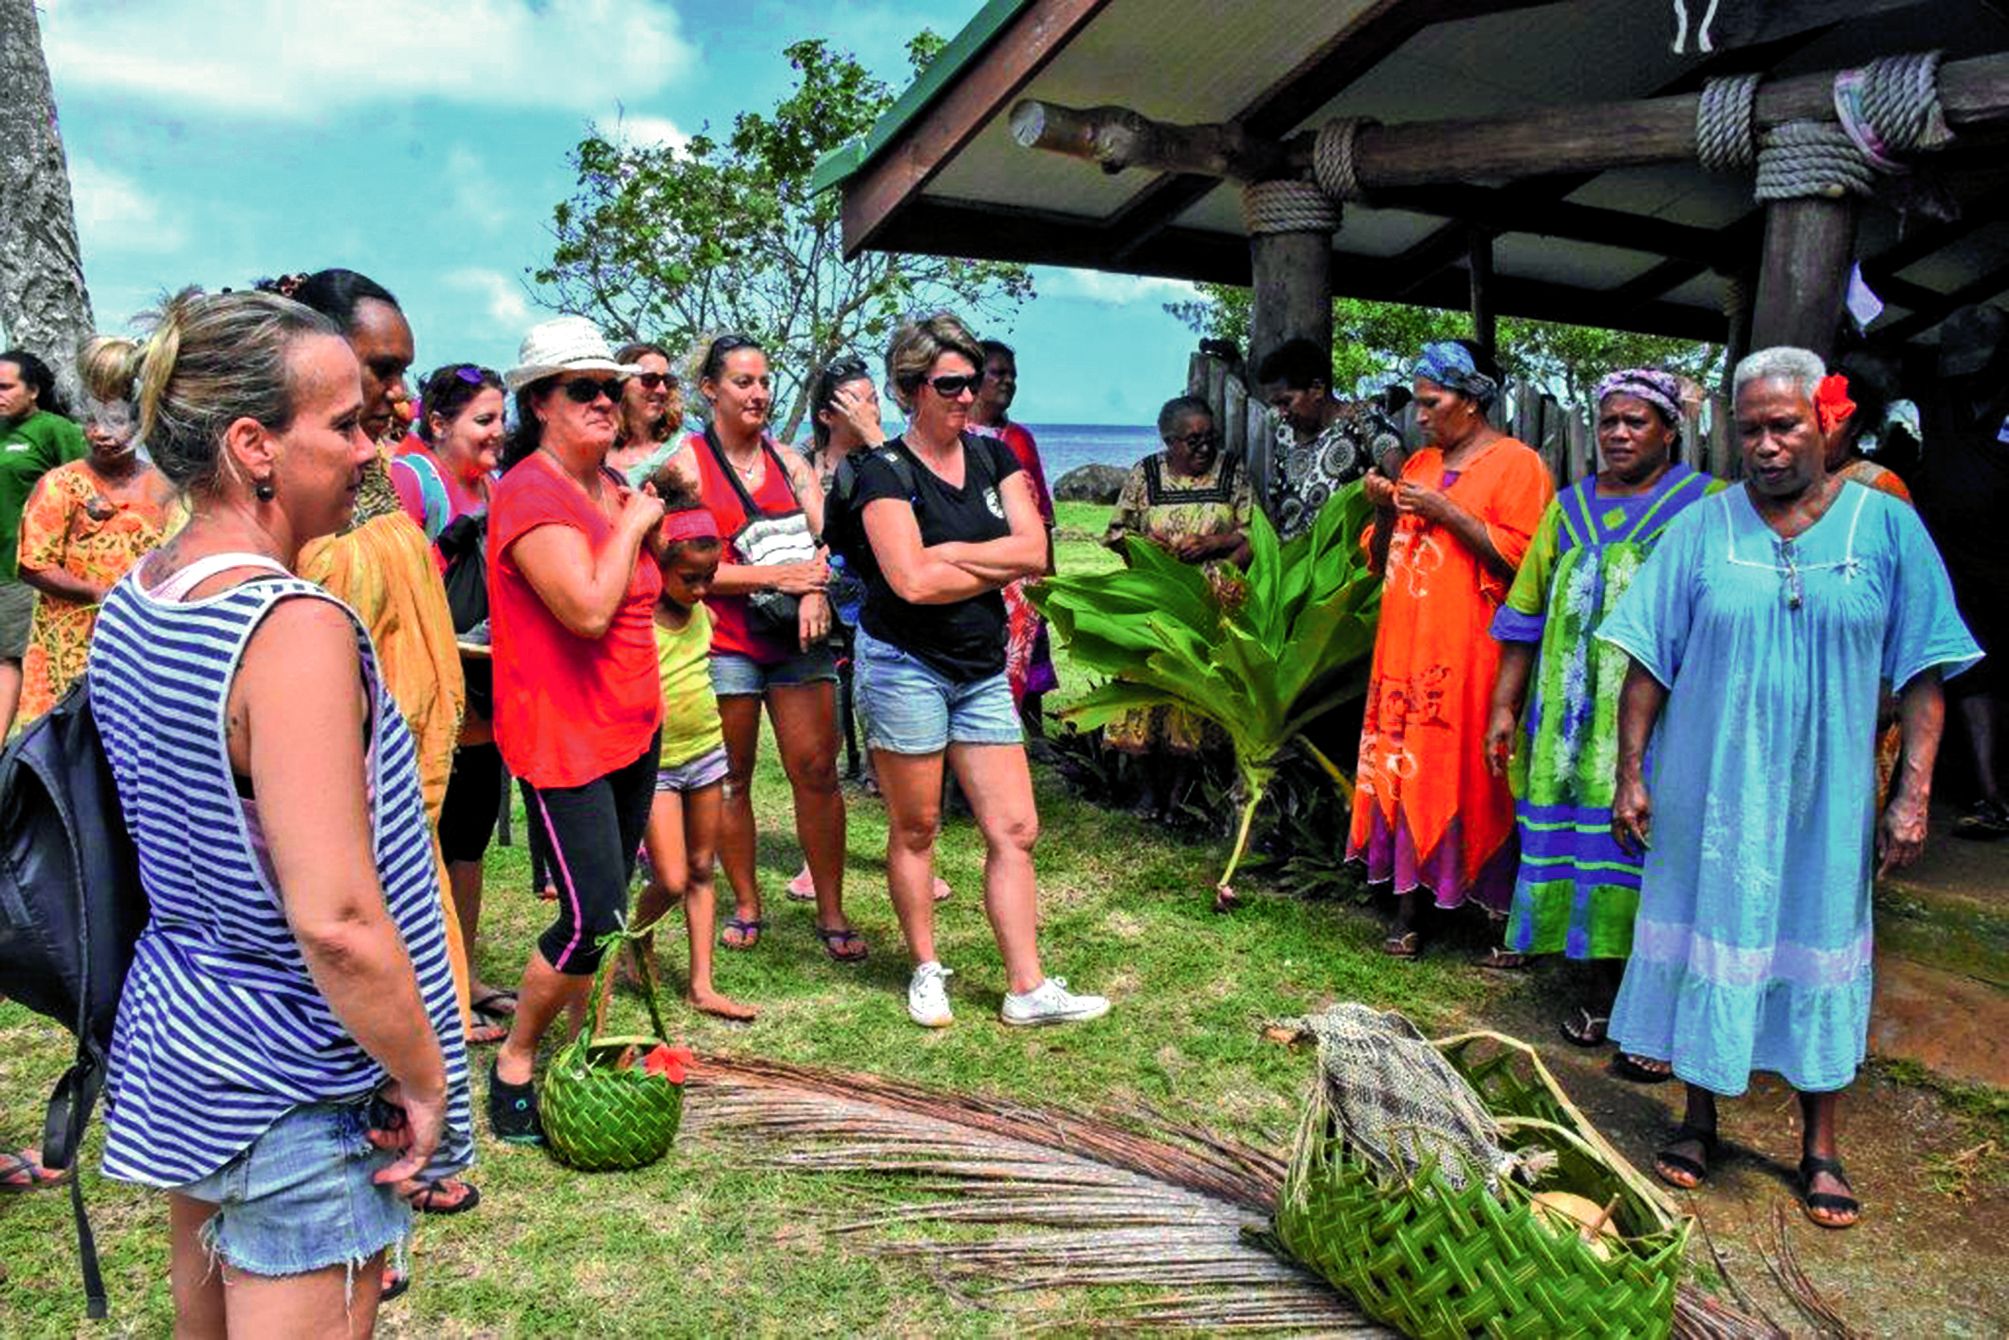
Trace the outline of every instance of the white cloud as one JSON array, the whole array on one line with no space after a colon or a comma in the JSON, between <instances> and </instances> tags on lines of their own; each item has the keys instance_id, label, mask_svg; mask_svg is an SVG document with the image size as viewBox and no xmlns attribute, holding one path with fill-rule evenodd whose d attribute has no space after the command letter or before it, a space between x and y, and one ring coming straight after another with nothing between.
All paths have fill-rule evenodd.
<instances>
[{"instance_id":1,"label":"white cloud","mask_svg":"<svg viewBox=\"0 0 2009 1340\"><path fill-rule=\"evenodd\" d=\"M1139 303L1159 303L1191 300L1198 296L1198 290L1187 281L1082 269L1052 269L1037 276L1040 297L1070 298L1111 306Z\"/></svg>"},{"instance_id":2,"label":"white cloud","mask_svg":"<svg viewBox=\"0 0 2009 1340\"><path fill-rule=\"evenodd\" d=\"M505 205L502 182L478 153L468 147L456 145L449 153L444 171L444 181L453 216L491 230L498 228L509 219L510 213Z\"/></svg>"},{"instance_id":3,"label":"white cloud","mask_svg":"<svg viewBox=\"0 0 2009 1340\"><path fill-rule=\"evenodd\" d=\"M117 0L45 0L44 47L59 95L84 88L144 97L178 109L206 109L220 114L305 119L365 103L433 98L475 105L549 107L590 113L606 106L609 97L647 97L694 67L697 53L669 4L629 0L170 0L144 5Z\"/></svg>"},{"instance_id":4,"label":"white cloud","mask_svg":"<svg viewBox=\"0 0 2009 1340\"><path fill-rule=\"evenodd\" d=\"M452 290L473 294L485 302L485 315L492 324L507 330L522 330L529 322L529 308L521 286L513 279L498 271L476 267L454 270L443 277L445 285Z\"/></svg>"},{"instance_id":5,"label":"white cloud","mask_svg":"<svg viewBox=\"0 0 2009 1340\"><path fill-rule=\"evenodd\" d=\"M186 230L180 222L166 216L159 202L142 190L134 180L84 157L72 157L68 163L73 202L81 244L87 257L97 252L168 253L179 250L186 242Z\"/></svg>"},{"instance_id":6,"label":"white cloud","mask_svg":"<svg viewBox=\"0 0 2009 1340\"><path fill-rule=\"evenodd\" d=\"M612 124L601 123L601 133L611 139L638 148L663 147L675 152L680 151L689 143L690 136L669 119L650 115L630 115L623 110Z\"/></svg>"}]
</instances>

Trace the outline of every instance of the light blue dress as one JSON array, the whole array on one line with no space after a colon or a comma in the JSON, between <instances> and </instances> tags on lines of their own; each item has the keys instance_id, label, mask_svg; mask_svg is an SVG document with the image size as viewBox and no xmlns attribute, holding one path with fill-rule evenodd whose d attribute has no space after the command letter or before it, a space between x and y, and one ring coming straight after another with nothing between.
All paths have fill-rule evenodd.
<instances>
[{"instance_id":1,"label":"light blue dress","mask_svg":"<svg viewBox=\"0 0 2009 1340\"><path fill-rule=\"evenodd\" d=\"M1597 635L1623 649L1670 690L1655 736L1652 829L1630 959L1612 1015L1610 1033L1624 1051L1670 1062L1677 1077L1722 1095L1742 1094L1753 1070L1777 1073L1804 1093L1838 1090L1851 1082L1865 1054L1872 972L1871 879L1874 844L1874 742L1879 681L1898 689L1934 666L1950 677L1979 660L1980 650L1958 617L1943 563L1910 506L1851 481L1811 529L1782 542L1737 486L1694 505L1675 519Z\"/></svg>"}]
</instances>

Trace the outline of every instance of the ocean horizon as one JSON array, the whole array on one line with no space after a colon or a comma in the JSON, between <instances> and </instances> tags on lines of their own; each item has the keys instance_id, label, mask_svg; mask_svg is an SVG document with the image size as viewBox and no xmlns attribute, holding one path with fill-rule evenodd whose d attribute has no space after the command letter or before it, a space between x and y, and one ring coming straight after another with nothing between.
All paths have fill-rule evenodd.
<instances>
[{"instance_id":1,"label":"ocean horizon","mask_svg":"<svg viewBox=\"0 0 2009 1340\"><path fill-rule=\"evenodd\" d=\"M1049 484L1072 470L1086 464L1103 464L1127 470L1139 460L1161 448L1161 443L1151 425L1041 423L1025 421L1024 426L1034 435Z\"/></svg>"}]
</instances>

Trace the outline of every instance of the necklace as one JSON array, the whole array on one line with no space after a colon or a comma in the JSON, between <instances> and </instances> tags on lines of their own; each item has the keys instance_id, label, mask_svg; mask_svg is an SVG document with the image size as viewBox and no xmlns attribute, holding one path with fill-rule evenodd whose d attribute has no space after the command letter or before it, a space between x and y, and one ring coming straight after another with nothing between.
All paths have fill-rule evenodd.
<instances>
[{"instance_id":1,"label":"necklace","mask_svg":"<svg viewBox=\"0 0 2009 1340\"><path fill-rule=\"evenodd\" d=\"M742 480L750 484L754 481L754 477L760 470L764 455L757 443L750 461L744 464L735 459L730 452L721 452Z\"/></svg>"}]
</instances>

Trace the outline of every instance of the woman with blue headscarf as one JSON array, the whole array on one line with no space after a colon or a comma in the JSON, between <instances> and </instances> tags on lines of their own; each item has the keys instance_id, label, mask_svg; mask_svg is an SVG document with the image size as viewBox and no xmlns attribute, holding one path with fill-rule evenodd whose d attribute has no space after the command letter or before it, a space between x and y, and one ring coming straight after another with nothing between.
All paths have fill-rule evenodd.
<instances>
[{"instance_id":1,"label":"woman with blue headscarf","mask_svg":"<svg viewBox=\"0 0 2009 1340\"><path fill-rule=\"evenodd\" d=\"M1383 949L1394 957L1414 957L1420 944L1416 923L1426 893L1445 909L1475 898L1496 916L1508 910L1517 866L1513 801L1505 780L1490 773L1482 747L1500 649L1488 634L1554 490L1538 454L1492 427L1486 416L1501 386L1498 369L1480 348L1463 340L1427 344L1412 369L1418 429L1427 442L1404 462L1397 482L1369 475L1363 487L1379 511L1367 539L1371 566L1386 579L1362 736L1348 859L1363 862L1369 884L1389 884L1398 897L1398 916ZM1495 949L1485 965L1518 968L1521 957Z\"/></svg>"}]
</instances>

